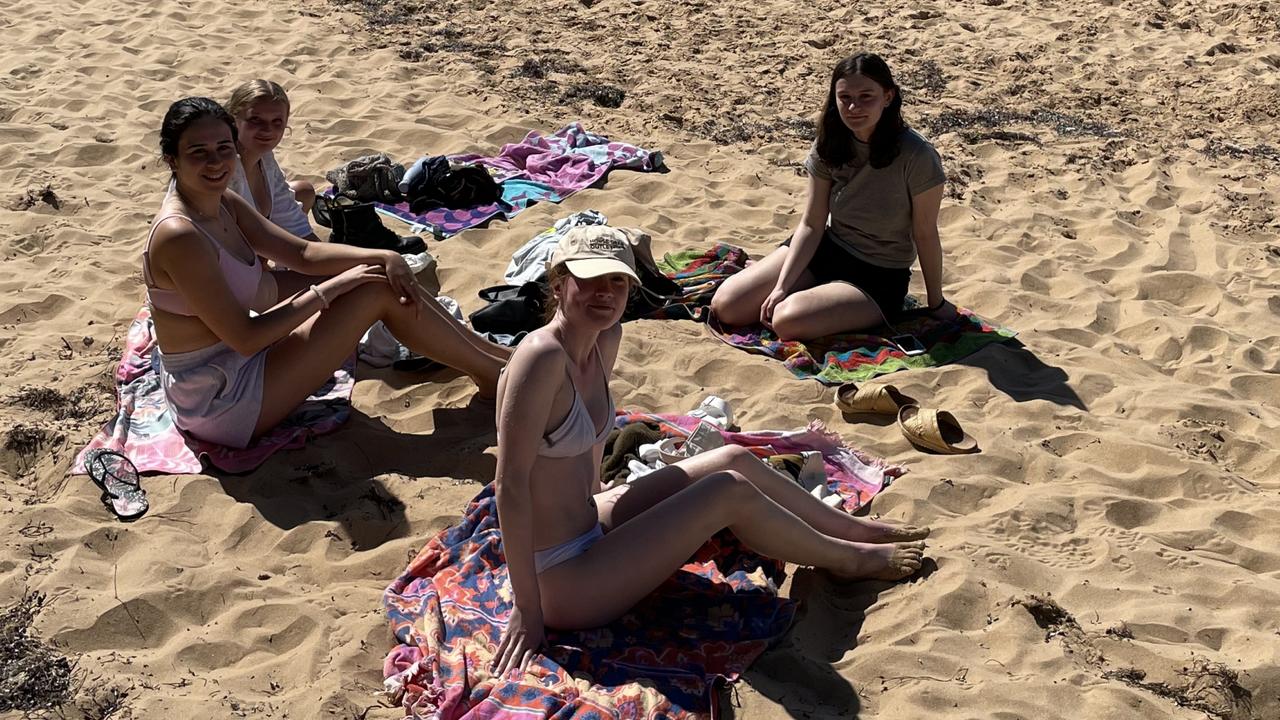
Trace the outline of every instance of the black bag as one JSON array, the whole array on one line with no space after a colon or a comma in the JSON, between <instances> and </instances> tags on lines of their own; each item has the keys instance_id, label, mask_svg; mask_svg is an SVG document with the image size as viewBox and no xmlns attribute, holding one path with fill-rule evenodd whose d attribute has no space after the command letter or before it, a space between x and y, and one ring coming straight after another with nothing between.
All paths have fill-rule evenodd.
<instances>
[{"instance_id":1,"label":"black bag","mask_svg":"<svg viewBox=\"0 0 1280 720\"><path fill-rule=\"evenodd\" d=\"M452 169L434 163L429 165L421 181L410 188L408 195L411 211L416 214L422 214L436 208L444 208L457 210L492 204L501 199L501 187L482 166L470 165Z\"/></svg>"},{"instance_id":2,"label":"black bag","mask_svg":"<svg viewBox=\"0 0 1280 720\"><path fill-rule=\"evenodd\" d=\"M545 300L549 287L545 282L528 282L521 286L507 285L495 286L483 289L477 294L490 304L472 313L469 317L472 326L477 332L510 335L531 331L544 326Z\"/></svg>"}]
</instances>

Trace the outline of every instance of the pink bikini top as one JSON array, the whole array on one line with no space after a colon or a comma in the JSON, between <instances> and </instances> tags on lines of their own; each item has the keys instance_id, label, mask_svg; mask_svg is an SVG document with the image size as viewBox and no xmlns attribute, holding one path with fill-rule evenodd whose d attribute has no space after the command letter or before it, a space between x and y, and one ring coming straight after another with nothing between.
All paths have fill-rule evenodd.
<instances>
[{"instance_id":1,"label":"pink bikini top","mask_svg":"<svg viewBox=\"0 0 1280 720\"><path fill-rule=\"evenodd\" d=\"M225 251L221 244L188 216L178 213L170 213L159 218L153 223L143 254L143 273L148 305L152 308L183 316L195 316L182 294L178 291L155 286L149 263L149 250L156 228L167 219L177 217L184 219L212 244L218 254L219 266L233 297L245 308L250 307L256 297L263 271L257 254L253 253L253 264L247 264ZM252 253L252 248L237 225L237 230L246 246ZM220 212L229 212L225 207L220 205Z\"/></svg>"}]
</instances>

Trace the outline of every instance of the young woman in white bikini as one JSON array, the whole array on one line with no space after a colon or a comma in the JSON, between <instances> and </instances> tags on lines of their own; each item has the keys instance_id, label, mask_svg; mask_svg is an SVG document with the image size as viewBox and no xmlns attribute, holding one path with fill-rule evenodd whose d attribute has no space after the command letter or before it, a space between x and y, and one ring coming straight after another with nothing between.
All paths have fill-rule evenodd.
<instances>
[{"instance_id":1,"label":"young woman in white bikini","mask_svg":"<svg viewBox=\"0 0 1280 720\"><path fill-rule=\"evenodd\" d=\"M854 517L824 504L738 446L727 446L668 466L627 485L601 493L599 470L604 442L616 414L607 383L623 336L620 321L632 283L638 283L630 244L622 233L607 227L587 227L566 234L551 261L549 279L556 307L552 320L520 343L498 384L498 461L495 491L515 606L494 664L499 672L526 666L543 641L546 626L570 629L598 626L615 619L660 584L712 535L727 527L754 551L789 562L818 566L848 577L898 580L919 570L927 529L895 526Z\"/></svg>"}]
</instances>

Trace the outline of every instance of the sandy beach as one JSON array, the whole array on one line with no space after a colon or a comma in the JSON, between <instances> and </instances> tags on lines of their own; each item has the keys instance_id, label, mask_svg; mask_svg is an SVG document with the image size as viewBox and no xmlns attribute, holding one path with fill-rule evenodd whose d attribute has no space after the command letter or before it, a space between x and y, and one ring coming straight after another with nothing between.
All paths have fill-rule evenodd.
<instances>
[{"instance_id":1,"label":"sandy beach","mask_svg":"<svg viewBox=\"0 0 1280 720\"><path fill-rule=\"evenodd\" d=\"M240 0L101 1L53 7L16 3L0 19L0 433L0 607L36 591L46 598L31 631L75 663L79 687L61 717L400 717L376 696L391 638L379 598L425 540L454 521L495 469L492 417L468 403L475 386L453 373L406 374L360 367L349 425L246 475L146 476L151 512L127 526L110 518L88 478L67 474L74 458L111 413L113 367L143 296L139 255L169 175L156 149L160 118L171 101L190 94L224 99L239 82L262 76L283 84L293 100L292 131L276 154L286 171L322 186L325 171L359 155L380 151L406 162L424 154L483 152L578 119L591 131L663 152L670 173L613 172L605 185L431 245L442 290L475 311L478 289L499 283L512 251L560 217L589 208L652 233L657 254L729 241L759 257L785 239L798 221L806 182L801 168L832 64L860 48L880 52L900 76L906 120L937 145L949 178L940 220L948 297L1020 335L946 367L897 373L880 380L956 415L983 446L976 456L935 456L913 449L892 422L848 422L833 404L833 389L795 378L776 361L729 348L692 321L628 322L611 390L620 407L684 413L711 392L730 400L743 429L793 429L818 419L859 449L910 469L871 503L871 515L933 526L927 573L895 586L839 585L797 568L782 591L804 602L797 624L731 690L732 716L744 718L1129 718L1234 720L1280 718L1280 469L1280 4L1141 0L1126 4L1012 0L864 4L626 0L311 3Z\"/></svg>"}]
</instances>

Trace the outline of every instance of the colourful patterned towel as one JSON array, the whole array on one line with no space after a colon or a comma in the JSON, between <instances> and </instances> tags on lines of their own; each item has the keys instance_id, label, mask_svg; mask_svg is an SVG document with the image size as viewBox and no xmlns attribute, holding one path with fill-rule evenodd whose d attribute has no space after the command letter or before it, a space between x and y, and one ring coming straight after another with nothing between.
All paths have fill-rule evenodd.
<instances>
[{"instance_id":1,"label":"colourful patterned towel","mask_svg":"<svg viewBox=\"0 0 1280 720\"><path fill-rule=\"evenodd\" d=\"M497 203L465 209L436 209L420 215L410 211L408 203L393 205L375 203L380 212L400 219L414 226L414 231L429 230L435 237L443 239L499 216L509 219L537 201L559 202L576 192L597 183L612 169L629 169L648 172L662 169L663 163L661 153L618 142L611 142L607 137L587 132L580 123L575 122L548 136L531 130L520 143L505 145L497 156L491 157L471 154L449 156L452 164L478 164L486 167L502 187L502 199Z\"/></svg>"},{"instance_id":2,"label":"colourful patterned towel","mask_svg":"<svg viewBox=\"0 0 1280 720\"><path fill-rule=\"evenodd\" d=\"M708 251L688 250L667 254L657 262L658 268L683 289L683 295L680 302L666 305L648 316L649 319L688 319L704 321L711 298L726 278L744 268L748 258L746 250L724 243L717 243Z\"/></svg>"},{"instance_id":3,"label":"colourful patterned towel","mask_svg":"<svg viewBox=\"0 0 1280 720\"><path fill-rule=\"evenodd\" d=\"M760 325L743 328L723 328L714 317L708 319L708 328L712 334L732 346L779 359L799 379L813 379L827 385L857 382L905 369L934 367L954 362L991 343L1002 342L1017 335L1015 331L988 323L967 309L959 308L957 317L947 323L922 316L896 323L897 333L915 335L927 349L923 355L908 357L884 336L862 333L845 333L805 342L779 340L774 333Z\"/></svg>"},{"instance_id":4,"label":"colourful patterned towel","mask_svg":"<svg viewBox=\"0 0 1280 720\"><path fill-rule=\"evenodd\" d=\"M782 564L750 553L728 532L717 535L657 590L620 619L603 628L578 632L548 632L548 649L520 680L498 679L488 672L512 605L492 486L488 486L472 501L460 523L434 537L384 593L384 605L398 644L384 664L387 691L414 717L499 720L534 717L577 718L688 718L716 711L717 684L734 681L773 642L789 629L796 604L775 594L784 577ZM857 487L864 503L886 477L903 472L855 453L817 427L797 433L729 434L725 437L756 446L766 439L782 451L819 450L847 476L835 486L844 492ZM692 417L620 414L619 423L635 418L660 423L668 433L680 434L697 423Z\"/></svg>"},{"instance_id":5,"label":"colourful patterned towel","mask_svg":"<svg viewBox=\"0 0 1280 720\"><path fill-rule=\"evenodd\" d=\"M804 430L787 432L770 431L736 432L720 431L727 443L747 447L761 458L779 454L793 454L816 450L823 454L829 489L845 499L843 508L851 513L866 504L885 486L907 472L904 467L890 464L846 445L838 435L827 430L820 421L814 420ZM616 428L640 421L658 425L660 430L666 437L685 438L700 423L699 419L685 415L620 412L615 421Z\"/></svg>"},{"instance_id":6,"label":"colourful patterned towel","mask_svg":"<svg viewBox=\"0 0 1280 720\"><path fill-rule=\"evenodd\" d=\"M259 466L277 450L300 448L312 437L330 432L345 423L350 413L350 398L353 387L354 357L281 424L245 449L234 449L186 438L173 422L151 361L152 351L155 345L154 331L149 309L144 306L136 316L129 330L122 356L115 374L117 393L116 413L78 456L73 466L73 473L85 474L84 458L91 449L106 447L123 453L133 461L139 471L172 474L198 473L202 471L201 457L207 458L213 466L230 473L248 472Z\"/></svg>"},{"instance_id":7,"label":"colourful patterned towel","mask_svg":"<svg viewBox=\"0 0 1280 720\"><path fill-rule=\"evenodd\" d=\"M897 334L913 334L925 345L927 353L909 358L885 337L862 333L844 333L808 342L780 341L774 333L760 325L741 328L724 328L706 309L715 291L727 277L745 268L748 257L745 250L718 242L712 249L701 253L695 250L667 254L659 263L659 268L685 289L684 302L666 306L649 317L656 319L693 319L707 322L711 334L732 346L780 359L796 377L833 385L864 380L903 369L933 367L956 361L993 342L1001 342L1017 335L1014 330L989 324L968 310L961 308L955 321L945 323L922 317L901 321L896 326ZM917 306L916 300L909 297L907 307Z\"/></svg>"}]
</instances>

